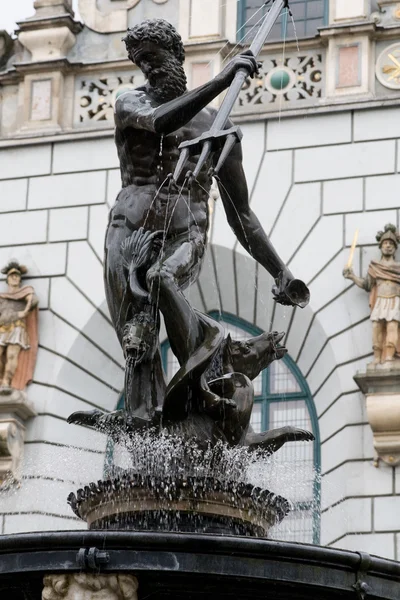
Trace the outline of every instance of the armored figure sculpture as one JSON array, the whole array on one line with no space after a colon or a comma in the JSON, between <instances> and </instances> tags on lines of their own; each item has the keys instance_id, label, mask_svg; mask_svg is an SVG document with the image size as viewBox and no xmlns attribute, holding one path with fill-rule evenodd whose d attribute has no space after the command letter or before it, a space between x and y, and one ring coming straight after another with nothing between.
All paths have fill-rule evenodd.
<instances>
[{"instance_id":1,"label":"armored figure sculpture","mask_svg":"<svg viewBox=\"0 0 400 600\"><path fill-rule=\"evenodd\" d=\"M36 358L38 341L37 328L37 313L38 300L31 286L21 286L21 276L27 273L27 268L15 261L11 261L0 271L7 276L8 291L0 293L0 374L1 380L0 393L11 393L12 389L23 390L32 377Z\"/></svg>"},{"instance_id":2,"label":"armored figure sculpture","mask_svg":"<svg viewBox=\"0 0 400 600\"><path fill-rule=\"evenodd\" d=\"M395 225L387 224L383 231L379 231L376 236L381 252L381 261L372 260L365 278L356 276L351 268L346 268L343 272L344 277L351 280L359 287L370 293L371 318L373 329L373 346L374 358L371 366L384 365L388 368L392 365L399 350L400 296L400 263L395 261L395 255L400 238L399 234Z\"/></svg>"},{"instance_id":3,"label":"armored figure sculpture","mask_svg":"<svg viewBox=\"0 0 400 600\"><path fill-rule=\"evenodd\" d=\"M194 435L230 439L232 444L244 443L249 422L253 397L251 378L274 359L281 356L277 348L277 334L265 335L257 350L265 359L251 369L242 348L241 372L236 373L222 361L216 378L210 375L215 357L221 355L225 332L217 322L195 310L182 292L198 278L205 252L209 217L208 206L215 156L208 159L197 177L180 177L176 182L172 174L178 161L180 143L199 137L209 129L217 112L208 104L229 87L238 70L244 70L253 77L259 65L251 53L244 53L234 58L215 79L193 91L187 92L182 39L173 26L161 19L153 19L131 28L124 39L130 60L141 69L147 80L145 85L135 90L123 91L115 102L115 139L121 167L122 188L111 211L106 235L104 275L107 301L113 323L126 357L125 394L125 417L129 416L133 427L159 422L185 422ZM305 284L294 278L276 253L256 216L250 209L240 143L235 145L218 175L218 186L229 224L242 245L275 279L274 298L281 304L306 306L310 294ZM159 311L162 313L171 347L181 367L167 388L162 367L158 334L160 323ZM97 413L78 413L70 417L70 422L93 426L120 422L121 415L103 417ZM187 166L193 171L196 157L191 157Z\"/></svg>"}]
</instances>

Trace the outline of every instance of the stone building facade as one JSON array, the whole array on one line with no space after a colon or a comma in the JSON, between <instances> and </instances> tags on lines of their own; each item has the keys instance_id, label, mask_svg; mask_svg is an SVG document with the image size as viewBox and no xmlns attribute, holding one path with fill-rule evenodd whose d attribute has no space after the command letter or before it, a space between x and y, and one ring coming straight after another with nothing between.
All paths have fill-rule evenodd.
<instances>
[{"instance_id":1,"label":"stone building facade","mask_svg":"<svg viewBox=\"0 0 400 600\"><path fill-rule=\"evenodd\" d=\"M298 49L290 19L283 16L263 50L261 74L242 89L233 117L243 130L244 161L252 206L285 262L311 289L311 303L305 310L284 308L271 302L271 279L239 246L227 223L217 192L211 200L210 248L199 283L190 290L190 298L203 312L218 312L235 327L287 331L286 343L291 361L286 365L312 400L311 418L317 438L314 459L321 472L320 489L321 515L318 539L319 543L400 559L400 467L374 466L373 438L365 410L365 399L352 377L371 359L371 328L367 295L341 276L356 229L361 231L354 261L355 271L365 273L370 259L378 255L375 232L388 222L399 225L400 137L400 36L400 3L392 0L292 0L300 40ZM114 410L123 385L123 357L109 319L104 296L102 276L103 241L108 212L120 188L118 162L113 140L113 106L117 89L141 84L143 75L127 60L121 37L125 28L149 17L164 17L178 28L186 44L188 84L192 89L217 74L228 57L250 39L262 14L261 0L78 0L82 23L74 18L70 0L34 0L34 15L21 22L15 38L0 34L0 264L14 257L26 264L40 300L40 344L34 380L27 392L38 416L27 422L22 482L0 493L0 532L7 533L38 530L83 528L71 515L65 500L70 490L102 476L106 451L105 436L66 424L68 414L93 407Z\"/></svg>"}]
</instances>

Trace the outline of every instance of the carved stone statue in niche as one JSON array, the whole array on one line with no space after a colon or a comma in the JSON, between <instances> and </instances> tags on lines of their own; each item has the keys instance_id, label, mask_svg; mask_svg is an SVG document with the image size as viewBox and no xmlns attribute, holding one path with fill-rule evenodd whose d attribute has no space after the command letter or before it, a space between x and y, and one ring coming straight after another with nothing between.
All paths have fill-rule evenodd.
<instances>
[{"instance_id":1,"label":"carved stone statue in niche","mask_svg":"<svg viewBox=\"0 0 400 600\"><path fill-rule=\"evenodd\" d=\"M0 393L11 393L12 389L23 390L32 379L36 359L38 343L38 301L32 286L21 286L21 276L27 273L27 268L16 261L12 261L2 269L2 273L6 275L8 288L6 292L0 292Z\"/></svg>"},{"instance_id":2,"label":"carved stone statue in niche","mask_svg":"<svg viewBox=\"0 0 400 600\"><path fill-rule=\"evenodd\" d=\"M351 280L359 287L369 292L370 296L371 319L373 327L373 344L374 358L371 366L378 366L382 364L387 367L397 364L396 357L400 355L399 325L400 321L400 263L395 261L395 255L400 238L399 234L395 225L387 224L383 231L379 231L376 237L382 254L379 261L372 260L365 278L356 276L351 268L345 268L343 272L344 277Z\"/></svg>"}]
</instances>

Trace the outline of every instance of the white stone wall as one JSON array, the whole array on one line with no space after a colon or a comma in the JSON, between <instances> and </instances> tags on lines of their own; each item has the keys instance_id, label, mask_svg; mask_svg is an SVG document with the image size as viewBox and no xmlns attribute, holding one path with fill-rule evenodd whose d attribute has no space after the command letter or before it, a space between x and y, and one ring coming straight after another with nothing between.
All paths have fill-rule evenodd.
<instances>
[{"instance_id":1,"label":"white stone wall","mask_svg":"<svg viewBox=\"0 0 400 600\"><path fill-rule=\"evenodd\" d=\"M355 272L365 274L370 259L380 257L374 234L388 222L399 224L398 195L399 168L398 143L400 108L381 109L303 118L291 118L244 126L245 161L252 193L251 203L276 247L295 275L305 280L311 291L311 303L304 311L276 307L271 311L268 277L259 282L259 296L267 300L260 306L259 298L249 303L261 309L254 312L254 322L261 327L288 331L286 346L308 382L318 412L322 447L322 502L321 543L354 550L362 550L397 559L400 540L400 470L382 466L378 470L372 465L373 453L372 434L365 415L364 400L352 376L369 361L371 352L371 329L367 294L341 276L356 228L360 228L359 246L354 263ZM215 242L223 228L217 221L214 225Z\"/></svg>"},{"instance_id":2,"label":"white stone wall","mask_svg":"<svg viewBox=\"0 0 400 600\"><path fill-rule=\"evenodd\" d=\"M319 417L322 446L322 543L396 558L400 537L400 470L373 467L372 435L366 420L363 398L352 378L356 371L365 366L371 352L371 332L367 294L341 277L355 229L360 227L360 246L356 253L355 270L364 273L371 257L378 255L374 235L388 221L398 223L397 193L399 176L398 142L400 110L391 108L244 124L244 153L252 205L281 255L295 273L309 284L312 296L310 306L301 311L275 305L270 297L271 278L240 249L226 222L221 202L217 200L210 234L213 244L205 263L200 282L189 291L190 300L203 311L222 309L261 327L287 331L287 346L311 388ZM113 410L123 383L123 358L105 306L102 276L102 248L108 210L119 188L119 170L112 137L99 131L99 139L17 146L0 150L0 264L14 256L29 266L30 280L40 295L40 350L33 384L28 391L39 415L28 424L23 481L19 489L1 496L2 533L84 526L72 517L65 500L68 492L101 476L104 461L105 437L66 423L66 417L73 411L96 407Z\"/></svg>"},{"instance_id":3,"label":"white stone wall","mask_svg":"<svg viewBox=\"0 0 400 600\"><path fill-rule=\"evenodd\" d=\"M111 137L104 137L99 140L22 146L0 150L0 264L14 257L29 266L29 282L35 287L40 299L39 353L33 383L27 389L38 415L27 424L23 478L21 488L0 494L1 531L5 533L39 530L81 528L84 524L74 519L66 501L68 493L102 476L106 441L104 436L66 423L67 416L75 411L96 408L114 410L123 384L123 356L111 324L105 302L102 273L103 242L108 213L108 203L112 203L120 185L115 148Z\"/></svg>"}]
</instances>

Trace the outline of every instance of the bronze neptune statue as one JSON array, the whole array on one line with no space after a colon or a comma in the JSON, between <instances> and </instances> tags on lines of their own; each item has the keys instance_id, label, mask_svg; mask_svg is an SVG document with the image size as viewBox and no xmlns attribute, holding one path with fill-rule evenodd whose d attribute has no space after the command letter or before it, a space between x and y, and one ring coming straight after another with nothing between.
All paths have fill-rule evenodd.
<instances>
[{"instance_id":1,"label":"bronze neptune statue","mask_svg":"<svg viewBox=\"0 0 400 600\"><path fill-rule=\"evenodd\" d=\"M120 93L115 106L115 137L121 168L122 188L111 211L106 235L104 272L107 301L114 326L126 357L125 410L107 415L97 411L71 415L70 422L105 430L118 439L119 433L151 426L159 426L206 443L222 440L232 445L249 445L274 451L287 440L312 439L312 434L291 427L258 435L248 432L253 398L252 379L273 360L282 357L286 350L277 346L283 335L275 333L263 335L243 343L226 339L220 323L194 310L182 292L198 278L206 250L209 217L208 202L212 180L219 157L213 152L207 156L200 171L196 173L197 156L186 155L189 174L175 178L173 174L179 160L181 144L202 136L211 128L217 111L208 104L230 86L239 71L253 78L259 66L250 50L237 56L211 81L192 91L188 91L183 66L185 54L181 38L172 25L161 19L153 19L129 29L124 39L130 60L140 68L148 81L142 87ZM228 221L238 240L251 256L274 277L276 284L273 289L274 299L281 304L305 306L309 298L308 288L293 276L282 262L249 204L247 184L243 170L241 145L237 142L218 168L217 182ZM160 311L163 316L171 347L180 364L180 369L167 388L162 367L159 340ZM232 123L228 121L225 128L233 130Z\"/></svg>"}]
</instances>

